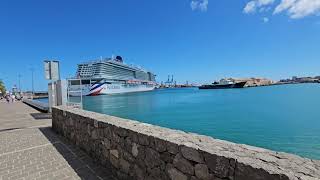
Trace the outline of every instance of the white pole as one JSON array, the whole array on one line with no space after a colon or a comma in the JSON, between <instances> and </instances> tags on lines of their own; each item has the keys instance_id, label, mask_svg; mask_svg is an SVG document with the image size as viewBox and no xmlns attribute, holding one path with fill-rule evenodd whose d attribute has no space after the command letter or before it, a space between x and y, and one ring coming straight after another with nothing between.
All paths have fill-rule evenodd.
<instances>
[{"instance_id":1,"label":"white pole","mask_svg":"<svg viewBox=\"0 0 320 180\"><path fill-rule=\"evenodd\" d=\"M83 96L82 98L83 94L82 91L83 93L82 88L82 81L80 77L80 84L81 90L80 88L81 92L80 93L81 97L80 102L81 100L80 104L81 102L80 107L82 110L83 108L83 98L82 100Z\"/></svg>"}]
</instances>

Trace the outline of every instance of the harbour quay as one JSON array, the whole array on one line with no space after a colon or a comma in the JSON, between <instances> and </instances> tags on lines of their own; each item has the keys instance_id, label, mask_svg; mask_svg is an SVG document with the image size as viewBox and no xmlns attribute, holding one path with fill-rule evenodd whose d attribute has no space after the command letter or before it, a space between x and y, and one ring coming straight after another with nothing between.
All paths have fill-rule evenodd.
<instances>
[{"instance_id":1,"label":"harbour quay","mask_svg":"<svg viewBox=\"0 0 320 180\"><path fill-rule=\"evenodd\" d=\"M60 107L54 107L52 111L52 128L58 134L63 136L78 146L88 154L98 163L106 167L109 167L117 179L138 179L191 180L205 180L209 179L216 180L315 180L320 179L320 161L304 158L294 155L241 144L237 144L212 138L205 136L161 127L130 120L73 108L62 106Z\"/></svg>"},{"instance_id":2,"label":"harbour quay","mask_svg":"<svg viewBox=\"0 0 320 180\"><path fill-rule=\"evenodd\" d=\"M46 112L49 112L49 107L48 103L41 102L36 100L27 99L23 99L22 102L40 111L48 113Z\"/></svg>"}]
</instances>

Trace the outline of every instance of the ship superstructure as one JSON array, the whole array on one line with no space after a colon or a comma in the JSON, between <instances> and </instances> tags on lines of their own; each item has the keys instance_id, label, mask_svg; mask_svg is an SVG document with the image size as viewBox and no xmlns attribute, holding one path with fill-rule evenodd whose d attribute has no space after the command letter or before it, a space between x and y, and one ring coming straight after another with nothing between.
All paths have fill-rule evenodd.
<instances>
[{"instance_id":1,"label":"ship superstructure","mask_svg":"<svg viewBox=\"0 0 320 180\"><path fill-rule=\"evenodd\" d=\"M90 95L111 94L131 92L148 91L153 90L156 85L155 79L156 75L151 72L135 66L125 64L121 56L117 56L114 58L108 58L92 61L85 63L78 64L77 73L77 79L81 79L81 81L71 81L71 92L75 90L81 88L83 95ZM79 93L70 93L73 96L79 96Z\"/></svg>"}]
</instances>

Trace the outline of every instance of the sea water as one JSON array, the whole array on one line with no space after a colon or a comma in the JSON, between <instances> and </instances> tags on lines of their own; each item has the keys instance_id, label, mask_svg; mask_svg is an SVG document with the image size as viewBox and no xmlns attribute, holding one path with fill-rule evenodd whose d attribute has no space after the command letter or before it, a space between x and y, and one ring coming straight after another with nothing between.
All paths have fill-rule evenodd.
<instances>
[{"instance_id":1,"label":"sea water","mask_svg":"<svg viewBox=\"0 0 320 180\"><path fill-rule=\"evenodd\" d=\"M211 136L219 139L266 148L273 150L291 153L310 158L320 159L320 84L297 84L293 85L272 86L238 89L202 90L195 88L171 89L161 89L149 92L112 95L106 95L84 98L84 109L97 112L166 127Z\"/></svg>"}]
</instances>

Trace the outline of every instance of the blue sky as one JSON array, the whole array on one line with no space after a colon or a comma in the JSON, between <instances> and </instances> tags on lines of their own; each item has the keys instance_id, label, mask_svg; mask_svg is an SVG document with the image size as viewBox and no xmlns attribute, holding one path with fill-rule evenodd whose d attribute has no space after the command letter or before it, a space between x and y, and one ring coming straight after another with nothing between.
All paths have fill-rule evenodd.
<instances>
[{"instance_id":1,"label":"blue sky","mask_svg":"<svg viewBox=\"0 0 320 180\"><path fill-rule=\"evenodd\" d=\"M320 18L319 14L320 6L319 0L304 0L312 4L306 6L299 4L288 4L287 0L220 0L163 0L159 1L147 0L99 0L91 1L57 0L53 1L39 0L20 1L14 0L0 0L0 76L9 88L18 83L18 73L22 75L21 82L23 90L31 90L31 68L35 68L35 90L45 90L47 85L43 71L43 59L60 59L62 77L69 77L75 75L76 64L87 60L114 55L122 55L127 63L139 65L156 73L158 82L166 80L168 74L173 74L178 82L195 82L204 83L225 77L251 77L256 76L270 78L276 80L296 75L301 76L312 76L320 74ZM310 7L314 9L300 9Z\"/></svg>"}]
</instances>

